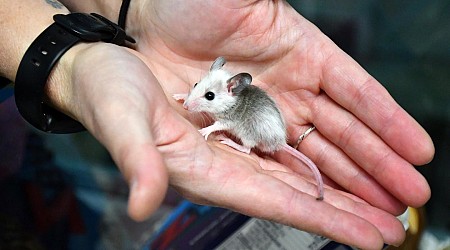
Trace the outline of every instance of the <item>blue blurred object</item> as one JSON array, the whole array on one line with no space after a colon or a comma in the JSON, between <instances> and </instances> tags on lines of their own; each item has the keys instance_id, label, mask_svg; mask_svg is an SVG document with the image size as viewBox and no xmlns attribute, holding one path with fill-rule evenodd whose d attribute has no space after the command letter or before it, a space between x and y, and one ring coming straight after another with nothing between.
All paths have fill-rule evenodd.
<instances>
[{"instance_id":1,"label":"blue blurred object","mask_svg":"<svg viewBox=\"0 0 450 250\"><path fill-rule=\"evenodd\" d=\"M13 87L11 86L6 86L5 88L1 88L0 91L0 103L1 103L7 99L13 96L14 92Z\"/></svg>"}]
</instances>

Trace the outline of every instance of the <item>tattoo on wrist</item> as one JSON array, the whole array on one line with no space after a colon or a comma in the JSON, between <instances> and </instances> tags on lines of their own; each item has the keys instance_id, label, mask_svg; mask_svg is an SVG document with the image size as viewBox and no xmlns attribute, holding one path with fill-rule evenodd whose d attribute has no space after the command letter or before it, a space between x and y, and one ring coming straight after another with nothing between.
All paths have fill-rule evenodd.
<instances>
[{"instance_id":1,"label":"tattoo on wrist","mask_svg":"<svg viewBox=\"0 0 450 250\"><path fill-rule=\"evenodd\" d=\"M64 8L64 5L59 2L60 1L52 0L45 0L45 2L53 7L53 8L60 9Z\"/></svg>"}]
</instances>

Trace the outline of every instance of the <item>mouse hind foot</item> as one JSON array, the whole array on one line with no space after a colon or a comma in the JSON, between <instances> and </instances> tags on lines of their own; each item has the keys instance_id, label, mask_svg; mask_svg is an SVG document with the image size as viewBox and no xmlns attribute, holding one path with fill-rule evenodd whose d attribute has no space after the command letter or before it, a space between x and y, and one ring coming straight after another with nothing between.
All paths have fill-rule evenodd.
<instances>
[{"instance_id":1,"label":"mouse hind foot","mask_svg":"<svg viewBox=\"0 0 450 250\"><path fill-rule=\"evenodd\" d=\"M233 148L241 152L248 154L250 154L251 148L241 145L237 143L231 139L226 136L222 134L216 137L219 141L221 143L228 146Z\"/></svg>"}]
</instances>

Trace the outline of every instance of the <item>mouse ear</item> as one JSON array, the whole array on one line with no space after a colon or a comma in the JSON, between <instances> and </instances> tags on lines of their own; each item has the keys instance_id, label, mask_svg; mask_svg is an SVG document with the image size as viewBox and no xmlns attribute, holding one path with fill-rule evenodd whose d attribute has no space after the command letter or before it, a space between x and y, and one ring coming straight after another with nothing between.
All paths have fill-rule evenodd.
<instances>
[{"instance_id":1,"label":"mouse ear","mask_svg":"<svg viewBox=\"0 0 450 250\"><path fill-rule=\"evenodd\" d=\"M219 69L223 67L223 66L226 62L225 58L223 57L218 57L213 63L210 69L210 71L218 70Z\"/></svg>"},{"instance_id":2,"label":"mouse ear","mask_svg":"<svg viewBox=\"0 0 450 250\"><path fill-rule=\"evenodd\" d=\"M246 87L250 85L252 81L252 77L250 74L246 73L240 73L236 75L227 80L227 87L228 93L232 95L236 95L240 93Z\"/></svg>"}]
</instances>

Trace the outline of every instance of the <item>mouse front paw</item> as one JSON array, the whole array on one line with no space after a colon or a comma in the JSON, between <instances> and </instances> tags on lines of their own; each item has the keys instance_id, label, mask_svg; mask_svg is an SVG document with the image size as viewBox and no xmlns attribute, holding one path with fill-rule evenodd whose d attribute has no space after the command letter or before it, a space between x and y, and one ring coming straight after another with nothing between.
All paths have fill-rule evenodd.
<instances>
[{"instance_id":1,"label":"mouse front paw","mask_svg":"<svg viewBox=\"0 0 450 250\"><path fill-rule=\"evenodd\" d=\"M188 95L189 94L173 94L172 97L174 99L177 101L183 101L187 99Z\"/></svg>"},{"instance_id":2,"label":"mouse front paw","mask_svg":"<svg viewBox=\"0 0 450 250\"><path fill-rule=\"evenodd\" d=\"M226 130L228 128L221 123L216 121L215 123L207 127L203 128L197 131L199 131L204 137L206 141L208 137L211 133L222 130Z\"/></svg>"},{"instance_id":3,"label":"mouse front paw","mask_svg":"<svg viewBox=\"0 0 450 250\"><path fill-rule=\"evenodd\" d=\"M203 128L197 131L199 131L199 132L205 139L206 141L208 138L208 136L213 132L208 128L210 127L207 127Z\"/></svg>"}]
</instances>

